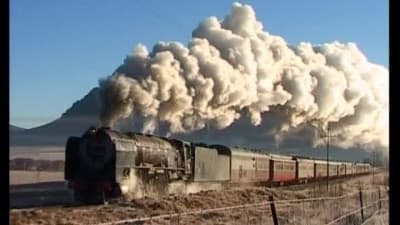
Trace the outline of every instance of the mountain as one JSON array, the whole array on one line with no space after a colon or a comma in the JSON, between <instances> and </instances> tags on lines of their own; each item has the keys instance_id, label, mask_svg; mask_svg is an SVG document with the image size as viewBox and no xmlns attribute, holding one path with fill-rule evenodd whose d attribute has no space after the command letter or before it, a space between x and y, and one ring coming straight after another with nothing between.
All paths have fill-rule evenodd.
<instances>
[{"instance_id":1,"label":"mountain","mask_svg":"<svg viewBox=\"0 0 400 225\"><path fill-rule=\"evenodd\" d=\"M13 125L9 125L9 129L10 133L20 132L21 131L25 130L25 128L18 127Z\"/></svg>"},{"instance_id":2,"label":"mountain","mask_svg":"<svg viewBox=\"0 0 400 225\"><path fill-rule=\"evenodd\" d=\"M98 119L100 110L100 104L98 98L98 88L93 88L89 93L80 100L75 102L72 106L63 113L61 117L47 124L37 127L29 129L25 129L18 132L10 132L10 146L61 146L65 145L68 136L79 136L90 126L99 126L100 124Z\"/></svg>"},{"instance_id":3,"label":"mountain","mask_svg":"<svg viewBox=\"0 0 400 225\"><path fill-rule=\"evenodd\" d=\"M97 87L90 90L89 93L80 100L75 102L73 105L62 114L62 118L66 117L70 118L79 117L94 117L98 118L101 107L100 101L98 97L99 89L98 87Z\"/></svg>"}]
</instances>

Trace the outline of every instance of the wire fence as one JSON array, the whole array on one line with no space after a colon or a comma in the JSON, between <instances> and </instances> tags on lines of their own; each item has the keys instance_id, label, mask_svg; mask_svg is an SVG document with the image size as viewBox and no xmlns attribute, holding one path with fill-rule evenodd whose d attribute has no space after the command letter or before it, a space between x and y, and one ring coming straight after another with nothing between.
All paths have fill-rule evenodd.
<instances>
[{"instance_id":1,"label":"wire fence","mask_svg":"<svg viewBox=\"0 0 400 225\"><path fill-rule=\"evenodd\" d=\"M224 207L208 209L203 209L183 212L175 211L168 214L158 215L136 218L130 218L122 220L105 222L95 224L98 225L131 224L155 224L159 225L163 224L167 225L200 224L228 224L237 225L241 224L268 225L316 225L325 224L330 225L361 224L367 219L377 215L377 212L384 212L388 207L388 191L383 189L375 189L361 190L356 191L338 196L328 196L300 199L295 199L267 201L251 204L246 204ZM273 205L275 210L271 210Z\"/></svg>"},{"instance_id":2,"label":"wire fence","mask_svg":"<svg viewBox=\"0 0 400 225\"><path fill-rule=\"evenodd\" d=\"M327 225L331 225L336 224L341 221L349 217L350 216L355 215L355 214L367 209L371 208L376 205L383 201L388 201L388 199L380 199L366 206L359 208L358 208L343 215L333 220L326 224ZM379 210L375 210L371 216L375 214L375 212L381 211L381 209L377 209Z\"/></svg>"}]
</instances>

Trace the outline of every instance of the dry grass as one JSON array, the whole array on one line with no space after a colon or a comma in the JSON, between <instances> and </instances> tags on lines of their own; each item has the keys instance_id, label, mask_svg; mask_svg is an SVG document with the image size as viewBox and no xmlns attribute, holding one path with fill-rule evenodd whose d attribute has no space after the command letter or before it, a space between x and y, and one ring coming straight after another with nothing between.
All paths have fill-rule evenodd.
<instances>
[{"instance_id":1,"label":"dry grass","mask_svg":"<svg viewBox=\"0 0 400 225\"><path fill-rule=\"evenodd\" d=\"M179 212L183 212L254 203L266 201L271 194L275 200L292 199L301 199L325 195L340 195L351 192L356 192L356 194L345 199L288 205L278 204L276 206L280 224L291 224L301 225L324 224L345 213L359 207L359 197L356 191L361 185L364 190L380 187L383 191L385 187L376 183L372 185L370 176L363 176L331 187L328 194L324 188L298 188L294 190L285 190L285 188L273 189L260 187L224 188L220 190L212 190L184 195L173 194L159 198L146 197L116 204L75 208L45 208L28 212L10 211L10 224L81 224L96 223L140 217L154 216ZM151 224L155 225L168 224L188 224L192 225L203 224L273 224L269 204L261 207L251 207L210 212L193 215L184 215L177 217L155 219L135 224ZM356 213L337 224L361 224L360 213ZM376 193L366 191L363 196L365 205L375 201L377 197ZM365 210L366 217L373 216L378 206ZM382 208L387 209L389 204L385 203ZM382 192L382 198L388 192ZM379 215L379 219L386 215Z\"/></svg>"},{"instance_id":2,"label":"dry grass","mask_svg":"<svg viewBox=\"0 0 400 225\"><path fill-rule=\"evenodd\" d=\"M364 222L362 225L384 225L389 224L388 218L389 218L388 212L387 210L383 210L381 211L377 211L369 218L365 221Z\"/></svg>"}]
</instances>

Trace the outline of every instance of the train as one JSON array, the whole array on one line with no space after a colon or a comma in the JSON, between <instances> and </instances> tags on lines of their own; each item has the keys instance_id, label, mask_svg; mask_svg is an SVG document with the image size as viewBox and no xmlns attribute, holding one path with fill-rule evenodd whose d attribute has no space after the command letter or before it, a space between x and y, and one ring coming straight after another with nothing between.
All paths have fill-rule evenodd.
<instances>
[{"instance_id":1,"label":"train","mask_svg":"<svg viewBox=\"0 0 400 225\"><path fill-rule=\"evenodd\" d=\"M95 128L91 127L80 137L72 136L67 139L65 154L65 179L68 183L68 187L73 190L75 200L87 203L96 203L130 194L132 183L138 181L147 188L153 187L163 194L168 184L178 181L186 183L216 183L232 185L238 184L263 185L283 185L309 182L371 173L372 169L371 165L367 163L336 161L328 161L297 156L289 156L274 154L259 150L253 150L216 144L195 143L176 139L138 133L128 132L123 133L106 127Z\"/></svg>"}]
</instances>

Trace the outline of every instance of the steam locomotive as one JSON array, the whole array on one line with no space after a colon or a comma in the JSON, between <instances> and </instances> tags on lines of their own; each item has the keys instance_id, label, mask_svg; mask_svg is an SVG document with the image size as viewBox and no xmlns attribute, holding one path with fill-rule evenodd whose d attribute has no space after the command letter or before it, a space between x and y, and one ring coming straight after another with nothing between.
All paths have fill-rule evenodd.
<instances>
[{"instance_id":1,"label":"steam locomotive","mask_svg":"<svg viewBox=\"0 0 400 225\"><path fill-rule=\"evenodd\" d=\"M327 161L271 154L259 151L252 151L220 145L209 145L202 143L195 143L155 136L129 132L123 133L107 128L95 128L91 127L80 137L68 137L65 154L65 178L68 182L70 188L74 190L75 200L87 203L101 202L107 199L124 196L133 191L131 187L140 182L142 186L146 190L153 188L164 194L169 183L176 181L182 181L188 183L213 182L225 184L285 184L305 182L322 179L356 175L369 173L372 168L370 164L347 162L329 162L329 173L327 169Z\"/></svg>"}]
</instances>

